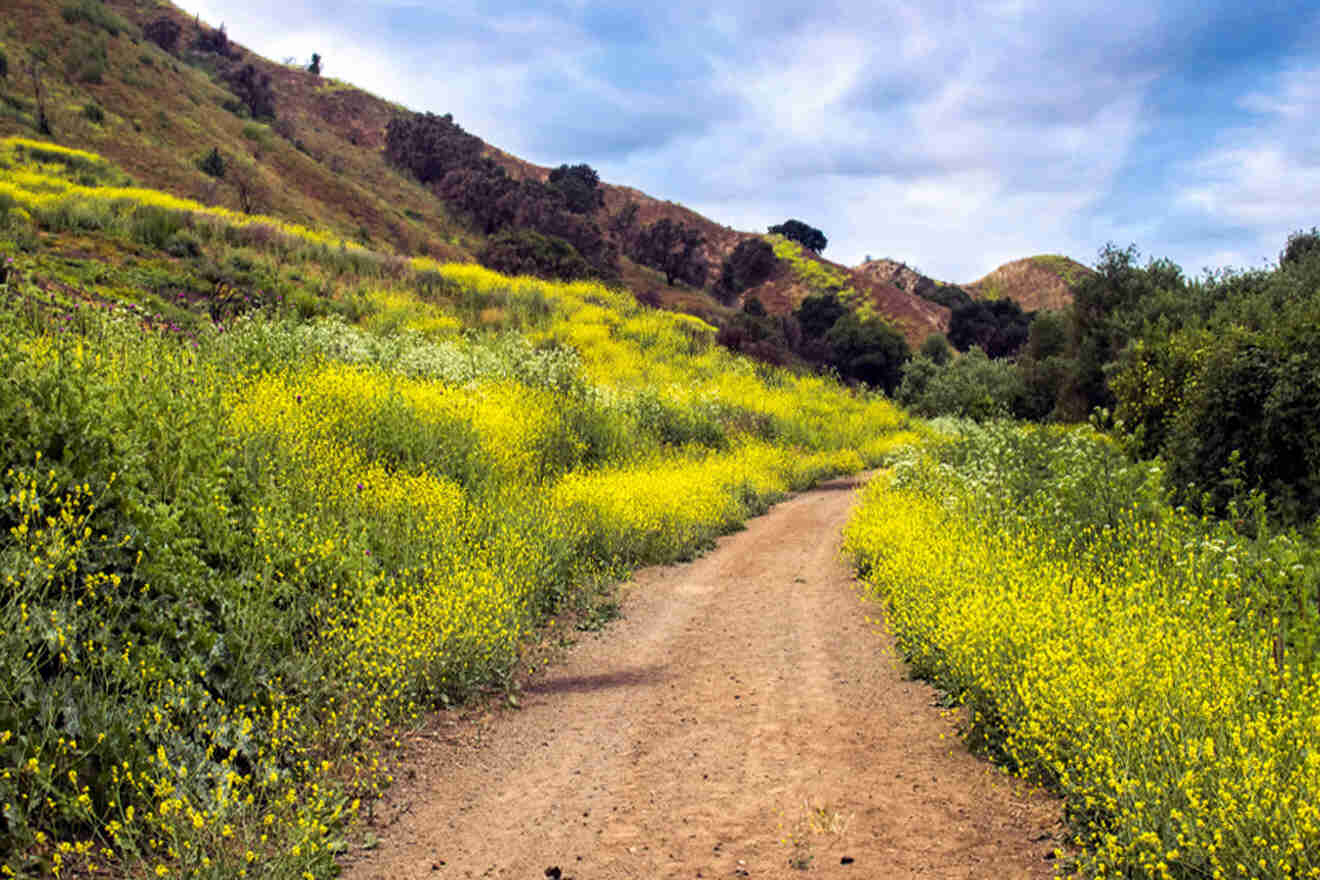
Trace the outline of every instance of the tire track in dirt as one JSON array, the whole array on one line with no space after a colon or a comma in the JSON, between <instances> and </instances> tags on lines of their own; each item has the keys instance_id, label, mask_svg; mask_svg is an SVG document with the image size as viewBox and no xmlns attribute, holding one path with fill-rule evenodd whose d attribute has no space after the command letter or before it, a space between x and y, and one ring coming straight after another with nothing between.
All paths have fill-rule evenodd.
<instances>
[{"instance_id":1,"label":"tire track in dirt","mask_svg":"<svg viewBox=\"0 0 1320 880\"><path fill-rule=\"evenodd\" d=\"M877 605L859 601L852 575L837 554L858 479L840 480L787 500L695 562L643 570L624 589L623 618L598 636L588 636L523 691L523 709L436 717L411 765L414 778L398 784L378 813L380 847L345 860L349 880L410 880L414 878L541 878L552 865L578 880L655 877L799 876L798 867L813 875L861 878L1007 878L1052 876L1049 854L1060 830L1058 803L999 773L965 751L927 685L908 679L887 635L866 619L881 614Z\"/></svg>"}]
</instances>

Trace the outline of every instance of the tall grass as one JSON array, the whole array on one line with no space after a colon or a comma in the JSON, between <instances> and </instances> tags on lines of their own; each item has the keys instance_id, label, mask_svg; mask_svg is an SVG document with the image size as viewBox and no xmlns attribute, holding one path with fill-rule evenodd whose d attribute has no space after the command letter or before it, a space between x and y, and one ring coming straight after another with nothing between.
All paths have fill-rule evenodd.
<instances>
[{"instance_id":1,"label":"tall grass","mask_svg":"<svg viewBox=\"0 0 1320 880\"><path fill-rule=\"evenodd\" d=\"M1320 877L1320 633L1316 551L1296 535L1239 537L1227 527L1197 520L1163 502L1158 466L1129 464L1107 441L1083 431L992 428L968 430L961 438L912 458L866 488L861 508L847 530L846 545L874 593L886 602L888 619L915 671L936 681L966 706L969 739L1014 769L1053 785L1064 795L1081 853L1068 870L1087 877Z\"/></svg>"},{"instance_id":2,"label":"tall grass","mask_svg":"<svg viewBox=\"0 0 1320 880\"><path fill-rule=\"evenodd\" d=\"M905 441L903 417L882 399L859 395L821 379L752 367L713 346L713 328L691 318L643 311L630 296L593 284L558 284L323 245L313 235L292 251L335 297L354 302L362 321L300 320L298 308L253 310L179 335L141 310L88 308L31 282L32 257L0 284L0 475L0 660L6 667L0 701L0 870L26 875L108 870L200 877L331 876L347 822L390 781L390 737L429 710L509 683L521 646L543 615L633 566L689 556L790 489L877 461ZM167 248L185 231L209 245L236 234L254 237L240 248L225 242L229 261L248 261L302 233L283 226L250 222L145 191L75 185L28 171L10 197L49 232L67 229ZM105 266L106 292L134 294L127 268ZM372 264L345 265L346 253Z\"/></svg>"}]
</instances>

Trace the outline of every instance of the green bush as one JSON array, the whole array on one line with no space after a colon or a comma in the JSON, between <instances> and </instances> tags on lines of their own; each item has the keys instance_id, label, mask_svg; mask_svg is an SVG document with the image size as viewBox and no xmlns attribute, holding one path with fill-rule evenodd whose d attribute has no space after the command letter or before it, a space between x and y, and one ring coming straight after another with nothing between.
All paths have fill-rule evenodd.
<instances>
[{"instance_id":1,"label":"green bush","mask_svg":"<svg viewBox=\"0 0 1320 880\"><path fill-rule=\"evenodd\" d=\"M226 171L226 164L217 147L213 147L206 155L197 161L198 168L207 175L217 179L224 179Z\"/></svg>"},{"instance_id":2,"label":"green bush","mask_svg":"<svg viewBox=\"0 0 1320 880\"><path fill-rule=\"evenodd\" d=\"M478 255L478 261L484 266L509 275L531 275L548 279L569 280L591 277L593 270L572 245L557 237L543 235L528 229L518 229L503 232L492 238Z\"/></svg>"},{"instance_id":3,"label":"green bush","mask_svg":"<svg viewBox=\"0 0 1320 880\"><path fill-rule=\"evenodd\" d=\"M70 24L85 22L104 31L114 38L122 32L134 36L137 32L137 28L125 19L107 8L101 0L73 0L65 3L61 9L61 14L65 21Z\"/></svg>"},{"instance_id":4,"label":"green bush","mask_svg":"<svg viewBox=\"0 0 1320 880\"><path fill-rule=\"evenodd\" d=\"M95 124L100 124L104 122L105 118L104 110L97 104L93 102L85 105L83 109L83 116Z\"/></svg>"},{"instance_id":5,"label":"green bush","mask_svg":"<svg viewBox=\"0 0 1320 880\"><path fill-rule=\"evenodd\" d=\"M902 380L897 393L897 399L918 414L926 417L951 416L981 421L1011 417L1017 413L1025 391L1021 375L1010 362L988 358L979 348L973 347L969 352L941 367L928 357L919 356L903 367Z\"/></svg>"}]
</instances>

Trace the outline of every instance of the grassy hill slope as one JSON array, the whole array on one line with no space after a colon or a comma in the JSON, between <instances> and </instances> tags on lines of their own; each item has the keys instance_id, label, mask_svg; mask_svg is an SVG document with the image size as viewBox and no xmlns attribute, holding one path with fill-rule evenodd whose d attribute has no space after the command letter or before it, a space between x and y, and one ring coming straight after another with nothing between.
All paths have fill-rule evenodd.
<instances>
[{"instance_id":1,"label":"grassy hill slope","mask_svg":"<svg viewBox=\"0 0 1320 880\"><path fill-rule=\"evenodd\" d=\"M568 284L502 276L476 266L384 253L324 231L126 186L124 170L92 153L14 138L0 141L0 407L0 656L10 683L0 700L1 870L18 876L147 875L229 878L260 869L264 876L332 877L355 815L390 782L391 737L425 711L483 690L512 688L522 646L548 616L575 609L594 615L603 584L634 566L690 556L791 488L876 463L909 437L902 415L881 398L742 359L715 345L716 329L694 317L643 308L629 294L586 281Z\"/></svg>"},{"instance_id":2,"label":"grassy hill slope","mask_svg":"<svg viewBox=\"0 0 1320 880\"><path fill-rule=\"evenodd\" d=\"M1094 271L1067 257L1059 255L1038 255L1002 265L982 278L965 286L966 290L978 299L993 299L1006 298L1015 301L1026 311L1062 309L1072 303L1074 291L1078 283Z\"/></svg>"}]
</instances>

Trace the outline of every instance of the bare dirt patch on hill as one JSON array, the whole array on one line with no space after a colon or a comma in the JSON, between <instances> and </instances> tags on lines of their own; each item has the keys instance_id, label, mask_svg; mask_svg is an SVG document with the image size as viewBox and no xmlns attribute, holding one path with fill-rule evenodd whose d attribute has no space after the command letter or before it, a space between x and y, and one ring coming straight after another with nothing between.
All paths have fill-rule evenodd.
<instances>
[{"instance_id":1,"label":"bare dirt patch on hill","mask_svg":"<svg viewBox=\"0 0 1320 880\"><path fill-rule=\"evenodd\" d=\"M881 614L877 605L859 600L851 574L838 557L839 533L851 507L856 480L840 480L787 501L695 562L642 571L623 589L623 618L600 634L587 634L558 662L524 686L521 709L480 709L439 716L418 738L409 776L376 811L373 829L380 844L349 854L345 876L359 880L453 877L542 878L551 867L576 880L653 877L782 877L805 873L841 877L1015 878L1052 876L1050 854L1060 833L1058 804L966 752L931 688L908 677L888 636L867 618Z\"/></svg>"}]
</instances>

